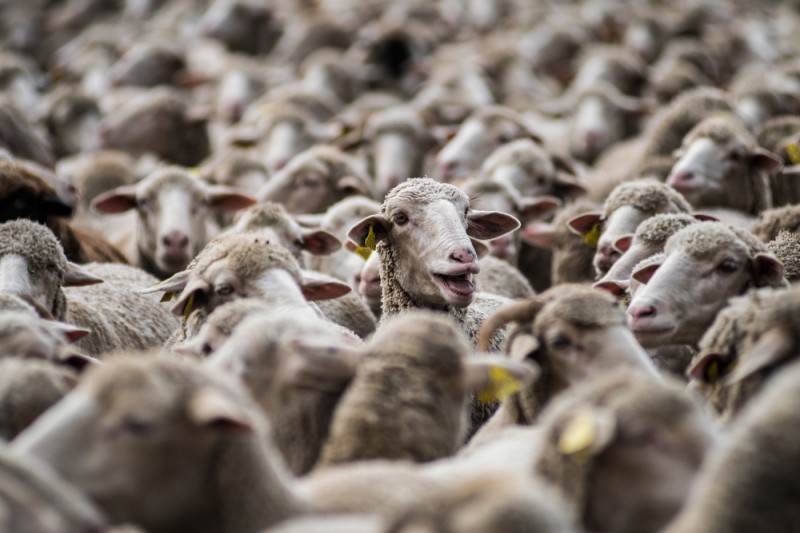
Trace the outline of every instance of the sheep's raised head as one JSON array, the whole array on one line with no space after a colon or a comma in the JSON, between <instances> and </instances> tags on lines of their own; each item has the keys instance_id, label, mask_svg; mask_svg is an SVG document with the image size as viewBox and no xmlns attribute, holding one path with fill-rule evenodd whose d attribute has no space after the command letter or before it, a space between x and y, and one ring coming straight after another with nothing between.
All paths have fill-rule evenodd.
<instances>
[{"instance_id":1,"label":"sheep's raised head","mask_svg":"<svg viewBox=\"0 0 800 533\"><path fill-rule=\"evenodd\" d=\"M468 196L455 186L440 183L430 178L415 178L402 183L388 194L379 214L366 217L349 230L348 236L358 245L377 249L381 256L382 269L391 262L393 275L381 277L386 284L395 283L420 306L434 308L465 307L472 303L475 291L473 278L480 270L478 255L470 238L489 240L503 235L518 228L520 224L518 220L504 213L471 210Z\"/></svg>"}]
</instances>

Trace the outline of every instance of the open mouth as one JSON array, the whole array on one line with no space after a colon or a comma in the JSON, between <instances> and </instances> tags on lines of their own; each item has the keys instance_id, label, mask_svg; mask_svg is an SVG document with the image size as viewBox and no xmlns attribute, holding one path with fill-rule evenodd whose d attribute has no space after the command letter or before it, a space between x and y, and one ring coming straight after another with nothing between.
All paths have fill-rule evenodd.
<instances>
[{"instance_id":1,"label":"open mouth","mask_svg":"<svg viewBox=\"0 0 800 533\"><path fill-rule=\"evenodd\" d=\"M475 291L474 284L474 274L470 272L456 275L434 274L433 276L437 281L445 290L453 295L458 299L471 298Z\"/></svg>"}]
</instances>

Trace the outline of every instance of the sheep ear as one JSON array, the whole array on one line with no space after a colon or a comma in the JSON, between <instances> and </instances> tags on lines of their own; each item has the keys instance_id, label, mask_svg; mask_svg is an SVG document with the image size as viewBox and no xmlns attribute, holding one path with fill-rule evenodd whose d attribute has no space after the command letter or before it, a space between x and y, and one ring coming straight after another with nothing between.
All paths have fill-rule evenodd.
<instances>
[{"instance_id":1,"label":"sheep ear","mask_svg":"<svg viewBox=\"0 0 800 533\"><path fill-rule=\"evenodd\" d=\"M783 166L783 161L781 157L771 152L759 147L755 148L751 154L750 162L751 166L767 173L771 173L780 170Z\"/></svg>"},{"instance_id":2,"label":"sheep ear","mask_svg":"<svg viewBox=\"0 0 800 533\"><path fill-rule=\"evenodd\" d=\"M529 222L545 216L562 205L561 199L551 196L539 196L532 198L524 198L519 201L520 218L522 223L525 224Z\"/></svg>"},{"instance_id":3,"label":"sheep ear","mask_svg":"<svg viewBox=\"0 0 800 533\"><path fill-rule=\"evenodd\" d=\"M467 219L467 232L468 236L482 240L488 240L496 238L515 230L520 227L520 222L514 217L505 213L494 211L486 211L470 210Z\"/></svg>"},{"instance_id":4,"label":"sheep ear","mask_svg":"<svg viewBox=\"0 0 800 533\"><path fill-rule=\"evenodd\" d=\"M568 221L568 227L570 231L577 235L585 237L592 232L597 225L604 221L603 213L586 213L577 216Z\"/></svg>"},{"instance_id":5,"label":"sheep ear","mask_svg":"<svg viewBox=\"0 0 800 533\"><path fill-rule=\"evenodd\" d=\"M177 300L170 311L177 316L183 316L187 318L196 307L200 299L204 298L207 293L210 289L208 283L202 280L195 280L190 283L187 283Z\"/></svg>"},{"instance_id":6,"label":"sheep ear","mask_svg":"<svg viewBox=\"0 0 800 533\"><path fill-rule=\"evenodd\" d=\"M180 293L185 287L191 274L190 270L185 270L175 274L169 278L146 288L136 291L141 294L147 294L157 292L164 292L166 300L161 301L168 301L174 293Z\"/></svg>"},{"instance_id":7,"label":"sheep ear","mask_svg":"<svg viewBox=\"0 0 800 533\"><path fill-rule=\"evenodd\" d=\"M765 253L758 253L753 259L753 273L756 286L761 287L767 286L776 287L782 286L785 282L784 277L784 266L781 261L771 254Z\"/></svg>"},{"instance_id":8,"label":"sheep ear","mask_svg":"<svg viewBox=\"0 0 800 533\"><path fill-rule=\"evenodd\" d=\"M367 240L371 231L375 239L375 245L386 237L391 229L392 225L390 221L382 215L372 215L363 219L354 226L348 232L348 237L359 246L367 246L374 250L373 246L368 246Z\"/></svg>"},{"instance_id":9,"label":"sheep ear","mask_svg":"<svg viewBox=\"0 0 800 533\"><path fill-rule=\"evenodd\" d=\"M137 206L136 191L136 186L121 186L100 195L93 200L91 204L92 209L98 212L108 214L115 214L125 212Z\"/></svg>"},{"instance_id":10,"label":"sheep ear","mask_svg":"<svg viewBox=\"0 0 800 533\"><path fill-rule=\"evenodd\" d=\"M294 219L300 226L308 228L318 228L321 226L324 214L293 214L292 216Z\"/></svg>"},{"instance_id":11,"label":"sheep ear","mask_svg":"<svg viewBox=\"0 0 800 533\"><path fill-rule=\"evenodd\" d=\"M630 247L633 239L633 235L629 234L623 236L616 240L612 246L613 248L621 253L625 253Z\"/></svg>"},{"instance_id":12,"label":"sheep ear","mask_svg":"<svg viewBox=\"0 0 800 533\"><path fill-rule=\"evenodd\" d=\"M67 287L71 287L84 286L102 283L105 281L86 270L83 266L67 261L66 268L63 281L62 286Z\"/></svg>"},{"instance_id":13,"label":"sheep ear","mask_svg":"<svg viewBox=\"0 0 800 533\"><path fill-rule=\"evenodd\" d=\"M613 440L616 433L616 418L611 410L600 407L587 407L576 413L565 421L558 432L556 446L559 453L566 456L577 455L584 456L594 456L603 451Z\"/></svg>"},{"instance_id":14,"label":"sheep ear","mask_svg":"<svg viewBox=\"0 0 800 533\"><path fill-rule=\"evenodd\" d=\"M51 324L58 330L69 343L74 343L92 332L91 330L63 322L57 321L53 321Z\"/></svg>"},{"instance_id":15,"label":"sheep ear","mask_svg":"<svg viewBox=\"0 0 800 533\"><path fill-rule=\"evenodd\" d=\"M213 209L225 211L237 211L251 206L257 203L257 200L234 189L229 187L217 186L213 186L208 188L207 197L209 206Z\"/></svg>"},{"instance_id":16,"label":"sheep ear","mask_svg":"<svg viewBox=\"0 0 800 533\"><path fill-rule=\"evenodd\" d=\"M282 379L295 386L331 393L338 393L344 390L350 383L362 358L362 352L355 347L331 346L316 346L303 339L296 339L290 343L293 353L282 370Z\"/></svg>"},{"instance_id":17,"label":"sheep ear","mask_svg":"<svg viewBox=\"0 0 800 533\"><path fill-rule=\"evenodd\" d=\"M593 284L593 288L607 291L619 299L625 296L630 282L619 280L602 280Z\"/></svg>"},{"instance_id":18,"label":"sheep ear","mask_svg":"<svg viewBox=\"0 0 800 533\"><path fill-rule=\"evenodd\" d=\"M84 371L90 366L103 364L100 361L92 357L78 353L68 353L58 359L60 364L71 368L80 373Z\"/></svg>"},{"instance_id":19,"label":"sheep ear","mask_svg":"<svg viewBox=\"0 0 800 533\"><path fill-rule=\"evenodd\" d=\"M310 276L305 273L301 286L301 290L306 300L311 301L317 301L337 298L349 293L353 289L347 284L340 281L329 279L320 279Z\"/></svg>"},{"instance_id":20,"label":"sheep ear","mask_svg":"<svg viewBox=\"0 0 800 533\"><path fill-rule=\"evenodd\" d=\"M702 222L717 222L720 220L719 219L711 215L700 213L693 213L692 216L696 219Z\"/></svg>"},{"instance_id":21,"label":"sheep ear","mask_svg":"<svg viewBox=\"0 0 800 533\"><path fill-rule=\"evenodd\" d=\"M586 189L575 176L561 171L557 171L555 176L554 183L557 195L569 198L574 198L585 195L587 193Z\"/></svg>"},{"instance_id":22,"label":"sheep ear","mask_svg":"<svg viewBox=\"0 0 800 533\"><path fill-rule=\"evenodd\" d=\"M763 334L753 347L739 357L738 363L730 374L725 380L724 385L730 386L743 380L761 370L774 367L783 362L793 357L795 353L795 344L791 336L780 328L774 327Z\"/></svg>"},{"instance_id":23,"label":"sheep ear","mask_svg":"<svg viewBox=\"0 0 800 533\"><path fill-rule=\"evenodd\" d=\"M339 191L347 195L359 195L370 196L371 192L366 187L363 181L352 175L347 175L338 179L336 186Z\"/></svg>"},{"instance_id":24,"label":"sheep ear","mask_svg":"<svg viewBox=\"0 0 800 533\"><path fill-rule=\"evenodd\" d=\"M470 240L475 250L476 254L479 259L484 257L490 252L488 245L478 239L470 238Z\"/></svg>"},{"instance_id":25,"label":"sheep ear","mask_svg":"<svg viewBox=\"0 0 800 533\"><path fill-rule=\"evenodd\" d=\"M695 363L691 365L687 372L688 377L696 381L706 384L715 384L726 371L731 362L730 358L721 354L714 352L709 352L703 354Z\"/></svg>"},{"instance_id":26,"label":"sheep ear","mask_svg":"<svg viewBox=\"0 0 800 533\"><path fill-rule=\"evenodd\" d=\"M478 400L486 404L494 401L501 401L520 390L524 384L535 379L539 372L537 368L529 365L513 361L503 356L481 354L468 359L465 363L465 389L477 392Z\"/></svg>"},{"instance_id":27,"label":"sheep ear","mask_svg":"<svg viewBox=\"0 0 800 533\"><path fill-rule=\"evenodd\" d=\"M552 248L555 243L555 228L552 224L544 223L535 223L524 226L521 232L521 239L532 246L543 248Z\"/></svg>"},{"instance_id":28,"label":"sheep ear","mask_svg":"<svg viewBox=\"0 0 800 533\"><path fill-rule=\"evenodd\" d=\"M661 265L659 264L652 264L644 267L632 273L631 278L643 284L647 284L656 271Z\"/></svg>"},{"instance_id":29,"label":"sheep ear","mask_svg":"<svg viewBox=\"0 0 800 533\"><path fill-rule=\"evenodd\" d=\"M337 237L326 231L322 230L309 230L303 232L302 239L302 249L314 255L329 255L337 251L342 248L342 244Z\"/></svg>"},{"instance_id":30,"label":"sheep ear","mask_svg":"<svg viewBox=\"0 0 800 533\"><path fill-rule=\"evenodd\" d=\"M245 410L233 400L225 395L220 391L211 387L206 387L197 391L189 397L187 404L187 414L190 421L194 424L201 427L210 427L231 430L252 430L252 425Z\"/></svg>"}]
</instances>

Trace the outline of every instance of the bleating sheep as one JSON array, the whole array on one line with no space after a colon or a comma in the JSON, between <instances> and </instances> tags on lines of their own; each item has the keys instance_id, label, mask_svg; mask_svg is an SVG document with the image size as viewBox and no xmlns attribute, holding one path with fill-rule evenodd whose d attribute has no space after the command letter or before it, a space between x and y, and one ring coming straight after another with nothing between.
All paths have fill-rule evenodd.
<instances>
[{"instance_id":1,"label":"bleating sheep","mask_svg":"<svg viewBox=\"0 0 800 533\"><path fill-rule=\"evenodd\" d=\"M0 224L0 291L30 298L49 312L53 318L90 330L92 334L80 340L77 346L90 355L99 355L117 348L144 349L161 345L178 325L177 321L151 299L139 295L135 291L158 280L137 268L115 264L92 264L86 268L67 261L55 236L45 227L27 220L18 220Z\"/></svg>"},{"instance_id":2,"label":"bleating sheep","mask_svg":"<svg viewBox=\"0 0 800 533\"><path fill-rule=\"evenodd\" d=\"M121 236L118 246L124 250L130 262L161 278L170 276L184 269L191 259L196 256L214 234L216 230L212 215L215 210L235 211L252 205L255 200L227 187L209 186L180 167L165 167L155 171L137 184L118 187L96 197L92 203L92 208L102 213L115 214L136 210L136 223L127 228L127 232Z\"/></svg>"},{"instance_id":3,"label":"bleating sheep","mask_svg":"<svg viewBox=\"0 0 800 533\"><path fill-rule=\"evenodd\" d=\"M474 277L480 270L477 254L470 239L493 239L519 227L519 222L511 216L503 213L471 210L467 195L454 186L437 182L429 178L413 178L399 185L388 194L381 207L380 213L361 220L349 232L349 237L360 246L375 247L380 257L380 275L382 290L382 320L409 309L419 308L443 311L454 317L467 334L471 341L475 342L477 330L486 316L475 293ZM496 350L498 345L492 342L492 348Z\"/></svg>"}]
</instances>

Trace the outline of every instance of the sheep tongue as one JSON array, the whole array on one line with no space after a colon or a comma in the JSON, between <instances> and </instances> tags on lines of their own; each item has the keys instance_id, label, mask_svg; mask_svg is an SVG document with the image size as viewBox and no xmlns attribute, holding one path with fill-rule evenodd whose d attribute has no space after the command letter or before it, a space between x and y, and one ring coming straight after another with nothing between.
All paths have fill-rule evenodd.
<instances>
[{"instance_id":1,"label":"sheep tongue","mask_svg":"<svg viewBox=\"0 0 800 533\"><path fill-rule=\"evenodd\" d=\"M467 275L460 275L458 276L440 276L444 281L450 290L458 294L467 295L474 293L474 284L469 280Z\"/></svg>"}]
</instances>

